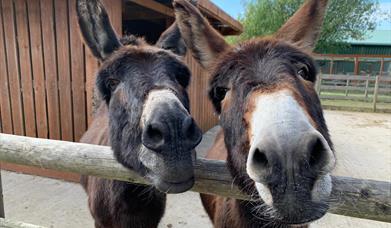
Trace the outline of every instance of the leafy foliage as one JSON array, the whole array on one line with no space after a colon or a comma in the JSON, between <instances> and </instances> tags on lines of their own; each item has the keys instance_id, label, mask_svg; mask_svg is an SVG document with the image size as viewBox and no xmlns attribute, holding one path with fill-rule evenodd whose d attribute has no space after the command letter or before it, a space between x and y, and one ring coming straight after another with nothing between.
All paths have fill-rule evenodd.
<instances>
[{"instance_id":1,"label":"leafy foliage","mask_svg":"<svg viewBox=\"0 0 391 228\"><path fill-rule=\"evenodd\" d=\"M316 48L317 51L332 51L345 45L344 41L351 39L364 39L366 33L375 29L376 25L376 19L374 15L377 11L379 2L371 0L330 0L322 32ZM249 0L244 3L246 9L244 15L239 18L245 29L244 33L238 37L230 37L226 39L230 42L235 42L249 39L255 37L273 34L276 31L289 19L302 4L305 0Z\"/></svg>"}]
</instances>

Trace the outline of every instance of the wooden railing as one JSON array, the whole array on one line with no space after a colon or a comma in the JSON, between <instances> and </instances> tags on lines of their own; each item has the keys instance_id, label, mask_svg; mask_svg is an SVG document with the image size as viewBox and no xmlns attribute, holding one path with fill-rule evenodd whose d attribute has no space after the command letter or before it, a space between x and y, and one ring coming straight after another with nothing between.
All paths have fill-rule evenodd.
<instances>
[{"instance_id":1,"label":"wooden railing","mask_svg":"<svg viewBox=\"0 0 391 228\"><path fill-rule=\"evenodd\" d=\"M368 75L364 76L356 75L347 75L325 74L320 74L317 82L316 89L321 99L346 100L363 101L368 102L372 102L373 111L376 111L378 102L391 103L391 76L372 76ZM379 97L380 94L383 97Z\"/></svg>"},{"instance_id":2,"label":"wooden railing","mask_svg":"<svg viewBox=\"0 0 391 228\"><path fill-rule=\"evenodd\" d=\"M121 166L113 157L111 149L108 147L68 142L33 138L4 134L0 134L0 161L1 161L62 171L74 172L85 175L90 175L142 184L150 184L134 172ZM391 222L391 183L387 182L370 180L364 180L347 177L341 177L333 176L333 189L331 195L332 198L329 212L342 215L386 222ZM194 165L196 181L192 191L218 195L240 199L248 200L252 200L249 196L244 194L233 184L233 179L228 171L224 161L198 159Z\"/></svg>"}]
</instances>

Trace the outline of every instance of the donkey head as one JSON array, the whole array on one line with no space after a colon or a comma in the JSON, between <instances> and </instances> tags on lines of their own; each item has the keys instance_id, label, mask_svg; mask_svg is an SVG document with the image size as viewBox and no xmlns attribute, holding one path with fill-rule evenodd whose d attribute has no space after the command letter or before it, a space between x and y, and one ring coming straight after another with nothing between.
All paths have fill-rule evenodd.
<instances>
[{"instance_id":1,"label":"donkey head","mask_svg":"<svg viewBox=\"0 0 391 228\"><path fill-rule=\"evenodd\" d=\"M192 163L192 151L201 140L202 134L189 113L189 99L186 91L191 77L189 70L179 57L185 55L186 49L177 26L175 24L165 32L155 46L150 46L143 41L132 36L119 40L111 25L107 14L101 2L97 0L78 0L77 5L79 24L85 42L94 54L102 63L96 77L96 86L109 111L110 143L117 160L126 167L134 170L148 179L161 191L172 193L184 192L194 185L194 175Z\"/></svg>"},{"instance_id":2,"label":"donkey head","mask_svg":"<svg viewBox=\"0 0 391 228\"><path fill-rule=\"evenodd\" d=\"M211 26L195 7L186 0L174 0L177 22L185 42L200 63L211 72L209 96L220 116L220 123L224 132L225 142L228 152L228 166L238 185L245 192L259 196L261 200L254 204L246 204L255 218L273 219L287 224L303 224L322 217L328 209L328 202L332 186L330 175L335 163L335 158L319 99L314 88L317 72L314 61L309 54L314 46L320 31L325 10L327 6L327 0L309 0L302 7L274 36L254 39L232 48Z\"/></svg>"}]
</instances>

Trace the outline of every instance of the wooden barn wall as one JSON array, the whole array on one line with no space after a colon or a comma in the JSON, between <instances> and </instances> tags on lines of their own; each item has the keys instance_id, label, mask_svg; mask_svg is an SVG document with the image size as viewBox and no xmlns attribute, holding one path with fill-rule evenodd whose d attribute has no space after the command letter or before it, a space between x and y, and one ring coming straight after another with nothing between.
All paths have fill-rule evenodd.
<instances>
[{"instance_id":1,"label":"wooden barn wall","mask_svg":"<svg viewBox=\"0 0 391 228\"><path fill-rule=\"evenodd\" d=\"M0 132L35 137L65 140L70 141L78 141L92 120L93 89L95 81L95 73L99 65L88 49L84 46L79 34L75 9L75 0L0 0L0 122ZM207 130L218 122L207 97L207 87L208 79L206 74L189 54L185 59L193 73L192 82L189 90L191 101L192 113L201 128ZM105 4L113 25L118 34L122 34L122 0L105 0Z\"/></svg>"},{"instance_id":2,"label":"wooden barn wall","mask_svg":"<svg viewBox=\"0 0 391 228\"><path fill-rule=\"evenodd\" d=\"M192 78L189 90L191 109L191 113L194 118L202 130L206 131L216 125L218 121L217 115L215 115L214 109L208 97L208 87L209 79L208 74L197 62L191 55L191 53L188 53L185 59L186 63L192 71Z\"/></svg>"},{"instance_id":3,"label":"wooden barn wall","mask_svg":"<svg viewBox=\"0 0 391 228\"><path fill-rule=\"evenodd\" d=\"M89 51L84 46L80 37L75 8L77 0L0 0L0 127L0 131L5 133L44 138L58 139L70 141L78 141L87 128L92 116L92 90L94 83L94 77L98 64ZM121 0L105 0L108 12L117 31L121 32L122 25L121 10Z\"/></svg>"}]
</instances>

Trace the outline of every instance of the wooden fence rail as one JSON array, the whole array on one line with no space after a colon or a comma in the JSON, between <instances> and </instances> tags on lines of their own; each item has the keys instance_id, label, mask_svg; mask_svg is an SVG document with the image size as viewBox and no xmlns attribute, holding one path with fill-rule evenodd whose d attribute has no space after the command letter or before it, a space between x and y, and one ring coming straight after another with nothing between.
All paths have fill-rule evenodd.
<instances>
[{"instance_id":1,"label":"wooden fence rail","mask_svg":"<svg viewBox=\"0 0 391 228\"><path fill-rule=\"evenodd\" d=\"M16 221L0 218L0 227L7 228L46 228L42 226L39 226L22 222Z\"/></svg>"},{"instance_id":2,"label":"wooden fence rail","mask_svg":"<svg viewBox=\"0 0 391 228\"><path fill-rule=\"evenodd\" d=\"M391 76L380 76L382 75L375 76L365 75L367 76L353 75L322 74L321 74L317 83L316 88L317 92L321 99L338 100L348 100L366 102L372 102L372 109L375 113L377 110L377 103L381 102L386 103L391 103ZM370 99L369 95L372 95ZM351 93L356 92L353 94Z\"/></svg>"},{"instance_id":3,"label":"wooden fence rail","mask_svg":"<svg viewBox=\"0 0 391 228\"><path fill-rule=\"evenodd\" d=\"M76 143L43 139L39 139L5 134L0 134L0 159L1 161L62 171L73 172L86 175L90 175L142 184L148 184L145 180L132 171L125 168L116 162L109 147ZM333 179L333 188L330 212L337 214L361 218L387 222L391 222L391 183L387 182L368 180L363 180L346 177L335 177ZM242 194L232 182L232 179L223 161L218 161L199 159L195 163L195 167L196 183L192 190L194 191L242 199L250 200L249 196Z\"/></svg>"}]
</instances>

